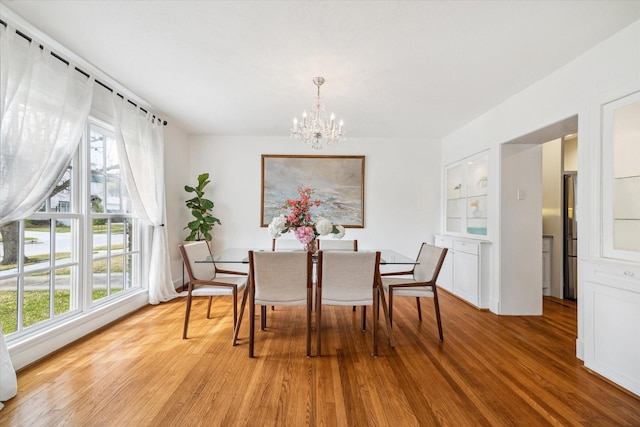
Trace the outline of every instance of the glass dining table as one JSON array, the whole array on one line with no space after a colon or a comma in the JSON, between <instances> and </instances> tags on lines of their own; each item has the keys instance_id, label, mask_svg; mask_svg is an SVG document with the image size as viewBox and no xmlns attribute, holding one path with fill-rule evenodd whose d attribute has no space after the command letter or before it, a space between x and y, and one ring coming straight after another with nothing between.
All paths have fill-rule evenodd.
<instances>
[{"instance_id":1,"label":"glass dining table","mask_svg":"<svg viewBox=\"0 0 640 427\"><path fill-rule=\"evenodd\" d=\"M255 252L272 251L268 249L232 248L213 253L212 256L202 260L196 260L195 263L211 263L212 261L218 264L248 264L248 253L250 249ZM410 267L417 264L416 260L407 257L397 252L390 249L374 249L368 250L359 250L359 252L381 252L380 265L403 265ZM318 257L314 255L313 259L315 264ZM290 249L282 251L294 251Z\"/></svg>"},{"instance_id":2,"label":"glass dining table","mask_svg":"<svg viewBox=\"0 0 640 427\"><path fill-rule=\"evenodd\" d=\"M198 263L233 264L249 264L248 255L250 250L257 252L271 252L271 249L230 248L214 253L205 259L194 261ZM390 249L364 249L357 252L381 252L380 264L381 270L386 270L384 266L391 266L402 267L403 272L412 269L418 262L399 253ZM379 295L382 300L382 304L387 327L390 331L391 325L383 290ZM266 325L266 306L261 307L261 331ZM380 289L382 286L380 275L377 275L377 284ZM317 262L317 254L314 254L313 259L315 276L315 265ZM389 344L394 347L393 339L391 334L389 334ZM289 249L280 251L283 252L302 251ZM233 336L237 336L239 324L237 326ZM244 291L247 292L249 288L247 286Z\"/></svg>"}]
</instances>

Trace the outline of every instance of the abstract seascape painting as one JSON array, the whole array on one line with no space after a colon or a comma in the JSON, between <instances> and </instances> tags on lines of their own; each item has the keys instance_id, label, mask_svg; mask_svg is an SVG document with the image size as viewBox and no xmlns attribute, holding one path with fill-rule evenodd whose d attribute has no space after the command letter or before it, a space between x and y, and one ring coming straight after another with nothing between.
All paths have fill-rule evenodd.
<instances>
[{"instance_id":1,"label":"abstract seascape painting","mask_svg":"<svg viewBox=\"0 0 640 427\"><path fill-rule=\"evenodd\" d=\"M262 199L261 226L266 227L274 217L287 211L280 209L287 199L298 199L298 187L307 187L314 190L312 200L322 200L322 205L311 209L312 217L325 217L332 222L348 228L364 228L364 156L315 156L293 155L262 155Z\"/></svg>"}]
</instances>

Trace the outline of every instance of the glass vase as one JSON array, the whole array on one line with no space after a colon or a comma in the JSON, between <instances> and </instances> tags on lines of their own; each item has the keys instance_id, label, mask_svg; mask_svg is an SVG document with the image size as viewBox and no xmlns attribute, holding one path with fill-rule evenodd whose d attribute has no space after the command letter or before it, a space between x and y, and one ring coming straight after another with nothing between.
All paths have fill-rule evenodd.
<instances>
[{"instance_id":1,"label":"glass vase","mask_svg":"<svg viewBox=\"0 0 640 427\"><path fill-rule=\"evenodd\" d=\"M317 253L318 249L318 241L315 239L308 243L304 244L304 250L313 254Z\"/></svg>"}]
</instances>

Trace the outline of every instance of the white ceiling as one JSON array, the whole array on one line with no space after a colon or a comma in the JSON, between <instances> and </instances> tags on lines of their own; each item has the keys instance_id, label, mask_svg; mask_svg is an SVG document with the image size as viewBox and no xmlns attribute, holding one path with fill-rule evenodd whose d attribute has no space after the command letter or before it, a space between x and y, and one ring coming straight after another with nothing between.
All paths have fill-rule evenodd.
<instances>
[{"instance_id":1,"label":"white ceiling","mask_svg":"<svg viewBox=\"0 0 640 427\"><path fill-rule=\"evenodd\" d=\"M209 1L22 1L0 0L2 4L127 88L191 134L288 136L292 118L311 107L316 89L311 80L317 75L327 78L321 92L328 110L344 119L347 137L442 137L539 80L640 18L640 1Z\"/></svg>"}]
</instances>

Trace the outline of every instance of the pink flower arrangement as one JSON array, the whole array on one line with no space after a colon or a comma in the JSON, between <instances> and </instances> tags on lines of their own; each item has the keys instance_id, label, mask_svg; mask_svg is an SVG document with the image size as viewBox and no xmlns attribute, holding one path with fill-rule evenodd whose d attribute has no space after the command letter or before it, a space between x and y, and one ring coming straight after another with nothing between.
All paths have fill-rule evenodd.
<instances>
[{"instance_id":1,"label":"pink flower arrangement","mask_svg":"<svg viewBox=\"0 0 640 427\"><path fill-rule=\"evenodd\" d=\"M303 244L307 244L314 240L316 237L313 227L308 226L304 226L295 229L294 232L296 236L297 240Z\"/></svg>"},{"instance_id":2,"label":"pink flower arrangement","mask_svg":"<svg viewBox=\"0 0 640 427\"><path fill-rule=\"evenodd\" d=\"M317 200L311 200L311 196L314 191L310 188L299 187L298 191L300 198L298 199L287 199L285 203L281 208L290 210L290 214L285 217L289 228L297 228L312 225L310 212L309 211L312 206L319 206L324 202Z\"/></svg>"},{"instance_id":3,"label":"pink flower arrangement","mask_svg":"<svg viewBox=\"0 0 640 427\"><path fill-rule=\"evenodd\" d=\"M312 207L321 205L323 201L310 199L314 190L310 188L300 187L298 189L299 199L287 199L281 208L289 210L288 216L283 214L273 219L268 228L271 235L274 239L279 237L283 234L293 230L298 241L305 245L314 241L318 236L322 235L333 234L334 238L340 239L345 235L345 230L343 226L333 224L328 220L324 218L319 218L314 222L309 211Z\"/></svg>"}]
</instances>

